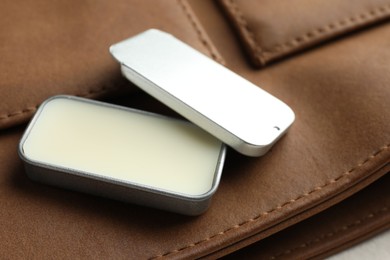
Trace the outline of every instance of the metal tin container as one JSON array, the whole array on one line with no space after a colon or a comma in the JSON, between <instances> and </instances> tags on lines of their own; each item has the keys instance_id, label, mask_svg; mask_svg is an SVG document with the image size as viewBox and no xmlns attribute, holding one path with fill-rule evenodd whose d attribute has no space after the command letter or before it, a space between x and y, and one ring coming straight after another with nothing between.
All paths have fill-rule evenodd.
<instances>
[{"instance_id":1,"label":"metal tin container","mask_svg":"<svg viewBox=\"0 0 390 260\"><path fill-rule=\"evenodd\" d=\"M295 119L294 112L283 102L237 74L214 61L173 36L167 33L155 29L151 29L111 46L110 51L113 56L121 65L122 74L133 83L143 90L222 141L240 153L250 156L260 156L266 153L289 128Z\"/></svg>"},{"instance_id":2,"label":"metal tin container","mask_svg":"<svg viewBox=\"0 0 390 260\"><path fill-rule=\"evenodd\" d=\"M96 101L69 96L57 96L49 99L42 104L31 121L19 144L19 154L25 164L26 172L31 179L56 186L175 212L188 215L199 215L208 208L211 198L217 189L220 179L225 156L225 147L223 143L192 123L155 114Z\"/></svg>"}]
</instances>

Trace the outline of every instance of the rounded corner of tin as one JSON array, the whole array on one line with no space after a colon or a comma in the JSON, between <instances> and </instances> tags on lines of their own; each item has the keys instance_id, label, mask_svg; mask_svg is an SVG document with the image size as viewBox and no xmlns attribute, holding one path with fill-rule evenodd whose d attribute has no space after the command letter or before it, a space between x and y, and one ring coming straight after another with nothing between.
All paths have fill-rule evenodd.
<instances>
[{"instance_id":1,"label":"rounded corner of tin","mask_svg":"<svg viewBox=\"0 0 390 260\"><path fill-rule=\"evenodd\" d=\"M72 96L63 94L58 94L60 95L55 95L48 98L41 103L40 107L43 107L47 104L58 99L68 99L72 98Z\"/></svg>"},{"instance_id":2,"label":"rounded corner of tin","mask_svg":"<svg viewBox=\"0 0 390 260\"><path fill-rule=\"evenodd\" d=\"M216 192L219 186L221 180L222 174L223 169L227 151L227 146L223 143L221 143L221 148L219 156L216 164L216 168L215 168L213 181L211 186L209 190L201 194L194 195L188 196L186 197L191 201L197 203L203 203L211 200L213 196Z\"/></svg>"},{"instance_id":3,"label":"rounded corner of tin","mask_svg":"<svg viewBox=\"0 0 390 260\"><path fill-rule=\"evenodd\" d=\"M18 154L21 159L24 163L29 163L30 161L30 160L25 153L23 147L25 141L24 138L22 138L19 143L18 146Z\"/></svg>"}]
</instances>

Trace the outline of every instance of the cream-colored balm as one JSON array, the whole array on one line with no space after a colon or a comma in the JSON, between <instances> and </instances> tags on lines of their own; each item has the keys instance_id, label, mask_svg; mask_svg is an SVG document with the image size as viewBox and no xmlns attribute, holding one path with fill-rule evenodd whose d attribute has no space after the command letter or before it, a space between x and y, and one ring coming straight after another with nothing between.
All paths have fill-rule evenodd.
<instances>
[{"instance_id":1,"label":"cream-colored balm","mask_svg":"<svg viewBox=\"0 0 390 260\"><path fill-rule=\"evenodd\" d=\"M195 125L191 123L154 114L85 99L68 96L56 96L43 103L32 120L21 141L19 152L21 157L25 162L27 174L32 179L58 186L155 207L190 215L200 214L207 208L211 197L216 190L219 182L225 153L224 145L217 139Z\"/></svg>"}]
</instances>

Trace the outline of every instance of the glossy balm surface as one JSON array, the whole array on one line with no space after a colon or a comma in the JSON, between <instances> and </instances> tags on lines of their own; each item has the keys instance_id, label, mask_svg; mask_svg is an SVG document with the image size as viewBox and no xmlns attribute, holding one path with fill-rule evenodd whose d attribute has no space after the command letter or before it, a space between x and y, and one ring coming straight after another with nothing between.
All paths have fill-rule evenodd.
<instances>
[{"instance_id":1,"label":"glossy balm surface","mask_svg":"<svg viewBox=\"0 0 390 260\"><path fill-rule=\"evenodd\" d=\"M178 120L147 113L142 113L105 105L94 102L87 102L76 98L58 97L47 101L39 111L21 145L21 152L27 161L33 164L37 163L64 170L79 172L87 176L98 177L122 183L129 183L186 196L196 196L207 193L212 189L222 146L220 141L193 124Z\"/></svg>"}]
</instances>

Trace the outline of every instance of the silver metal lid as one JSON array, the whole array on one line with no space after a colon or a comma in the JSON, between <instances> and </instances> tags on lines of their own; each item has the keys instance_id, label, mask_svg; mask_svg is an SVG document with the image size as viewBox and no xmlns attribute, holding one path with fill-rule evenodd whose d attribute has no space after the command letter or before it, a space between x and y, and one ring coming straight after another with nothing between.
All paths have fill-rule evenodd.
<instances>
[{"instance_id":1,"label":"silver metal lid","mask_svg":"<svg viewBox=\"0 0 390 260\"><path fill-rule=\"evenodd\" d=\"M150 29L140 34L111 46L109 52L120 62L123 75L136 85L180 114L218 138L242 154L253 156L260 156L267 152L270 148L287 130L293 122L295 117L293 111L284 103L255 85L216 62L169 34L155 29Z\"/></svg>"}]
</instances>

